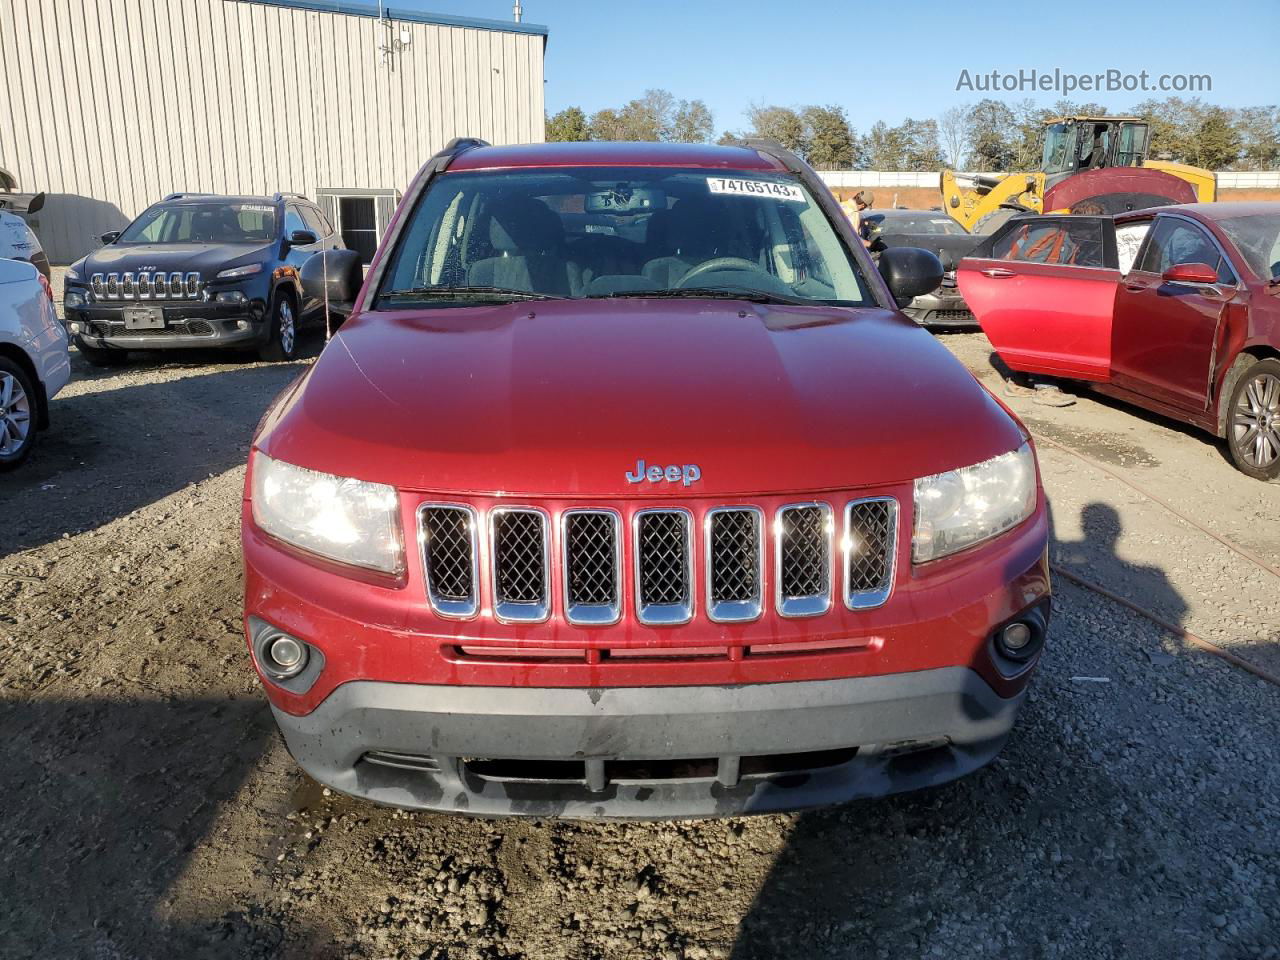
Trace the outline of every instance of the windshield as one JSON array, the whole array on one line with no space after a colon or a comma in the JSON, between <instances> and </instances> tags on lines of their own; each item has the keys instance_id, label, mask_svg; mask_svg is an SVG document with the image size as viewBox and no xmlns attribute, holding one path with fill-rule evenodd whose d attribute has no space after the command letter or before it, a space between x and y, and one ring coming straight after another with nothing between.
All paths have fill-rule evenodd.
<instances>
[{"instance_id":1,"label":"windshield","mask_svg":"<svg viewBox=\"0 0 1280 960\"><path fill-rule=\"evenodd\" d=\"M1076 130L1074 124L1056 123L1046 127L1044 131L1042 161L1042 170L1046 173L1056 173L1074 169L1075 154L1074 143Z\"/></svg>"},{"instance_id":2,"label":"windshield","mask_svg":"<svg viewBox=\"0 0 1280 960\"><path fill-rule=\"evenodd\" d=\"M924 212L916 216L889 216L883 215L871 218L863 217L869 239L883 234L896 235L944 235L953 236L966 235L964 228L945 214Z\"/></svg>"},{"instance_id":3,"label":"windshield","mask_svg":"<svg viewBox=\"0 0 1280 960\"><path fill-rule=\"evenodd\" d=\"M789 302L874 305L873 297L842 240L803 185L790 176L660 168L575 168L445 174L431 184L411 215L380 291L380 301L448 303L515 292L557 298L729 295L734 293Z\"/></svg>"},{"instance_id":4,"label":"windshield","mask_svg":"<svg viewBox=\"0 0 1280 960\"><path fill-rule=\"evenodd\" d=\"M276 215L274 206L266 203L229 203L220 201L207 203L189 203L153 206L140 215L121 235L117 242L124 244L218 243L265 243L274 239Z\"/></svg>"},{"instance_id":5,"label":"windshield","mask_svg":"<svg viewBox=\"0 0 1280 960\"><path fill-rule=\"evenodd\" d=\"M1265 279L1280 279L1280 214L1262 214L1258 215L1219 220L1218 224L1228 236L1250 268L1259 277Z\"/></svg>"}]
</instances>

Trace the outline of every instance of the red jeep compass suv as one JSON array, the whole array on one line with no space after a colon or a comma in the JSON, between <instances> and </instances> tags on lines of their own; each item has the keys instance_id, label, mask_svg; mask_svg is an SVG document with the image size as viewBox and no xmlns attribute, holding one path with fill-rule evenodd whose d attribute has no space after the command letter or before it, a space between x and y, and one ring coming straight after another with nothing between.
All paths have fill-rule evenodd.
<instances>
[{"instance_id":1,"label":"red jeep compass suv","mask_svg":"<svg viewBox=\"0 0 1280 960\"><path fill-rule=\"evenodd\" d=\"M495 815L639 818L720 815L799 808L939 784L991 761L1007 738L1043 644L1049 612L1046 506L1028 433L949 353L894 306L937 285L941 268L933 254L906 248L885 252L877 272L834 200L807 165L774 145L564 144L498 147L463 139L430 160L410 186L364 282L350 252L315 257L302 270L310 294L348 303L350 318L313 366L268 411L253 442L243 508L247 644L291 753L310 775L341 792L396 806Z\"/></svg>"}]
</instances>

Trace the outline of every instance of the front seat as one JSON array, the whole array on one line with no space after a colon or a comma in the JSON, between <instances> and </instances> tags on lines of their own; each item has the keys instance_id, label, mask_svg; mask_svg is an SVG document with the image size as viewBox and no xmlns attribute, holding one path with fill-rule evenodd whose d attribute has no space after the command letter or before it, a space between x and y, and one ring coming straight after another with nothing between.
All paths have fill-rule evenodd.
<instances>
[{"instance_id":1,"label":"front seat","mask_svg":"<svg viewBox=\"0 0 1280 960\"><path fill-rule=\"evenodd\" d=\"M468 285L488 286L561 296L574 296L579 285L580 271L567 258L562 224L559 217L543 203L533 198L520 198L502 202L490 220L490 243L498 255L475 261L468 270Z\"/></svg>"},{"instance_id":2,"label":"front seat","mask_svg":"<svg viewBox=\"0 0 1280 960\"><path fill-rule=\"evenodd\" d=\"M656 231L668 254L650 259L643 267L643 274L659 289L672 289L694 266L716 257L740 255L732 227L733 221L724 205L711 201L686 198L664 213L655 214L656 224L650 224L651 233Z\"/></svg>"}]
</instances>

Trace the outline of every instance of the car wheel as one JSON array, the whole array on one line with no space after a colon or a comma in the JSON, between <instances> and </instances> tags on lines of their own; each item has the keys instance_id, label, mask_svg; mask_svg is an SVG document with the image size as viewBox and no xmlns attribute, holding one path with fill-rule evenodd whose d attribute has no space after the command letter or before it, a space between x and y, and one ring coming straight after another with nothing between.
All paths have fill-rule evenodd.
<instances>
[{"instance_id":1,"label":"car wheel","mask_svg":"<svg viewBox=\"0 0 1280 960\"><path fill-rule=\"evenodd\" d=\"M29 455L36 438L37 396L29 376L18 364L6 357L0 357L0 471L11 470L21 464Z\"/></svg>"},{"instance_id":2,"label":"car wheel","mask_svg":"<svg viewBox=\"0 0 1280 960\"><path fill-rule=\"evenodd\" d=\"M291 299L283 294L278 294L273 302L268 340L259 348L259 358L265 361L278 362L293 360L296 356L298 331L296 313Z\"/></svg>"},{"instance_id":3,"label":"car wheel","mask_svg":"<svg viewBox=\"0 0 1280 960\"><path fill-rule=\"evenodd\" d=\"M1238 468L1248 476L1265 481L1274 481L1280 478L1280 360L1266 359L1252 364L1240 375L1233 388L1227 413L1226 436L1232 458Z\"/></svg>"},{"instance_id":4,"label":"car wheel","mask_svg":"<svg viewBox=\"0 0 1280 960\"><path fill-rule=\"evenodd\" d=\"M124 350L99 348L87 346L80 338L76 336L75 341L76 348L88 363L97 367L113 367L123 365L128 360L128 352Z\"/></svg>"}]
</instances>

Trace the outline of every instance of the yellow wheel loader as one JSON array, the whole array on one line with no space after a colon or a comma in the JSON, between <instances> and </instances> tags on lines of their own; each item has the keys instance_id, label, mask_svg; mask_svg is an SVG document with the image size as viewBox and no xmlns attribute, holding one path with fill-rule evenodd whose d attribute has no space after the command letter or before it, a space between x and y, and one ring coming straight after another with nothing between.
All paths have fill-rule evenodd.
<instances>
[{"instance_id":1,"label":"yellow wheel loader","mask_svg":"<svg viewBox=\"0 0 1280 960\"><path fill-rule=\"evenodd\" d=\"M1040 171L996 176L943 171L939 182L945 211L972 233L990 233L1016 213L1066 212L1108 214L1172 203L1211 202L1216 198L1216 175L1211 171L1176 163L1147 159L1149 126L1141 117L1077 116L1048 119L1042 137L1042 159Z\"/></svg>"}]
</instances>

